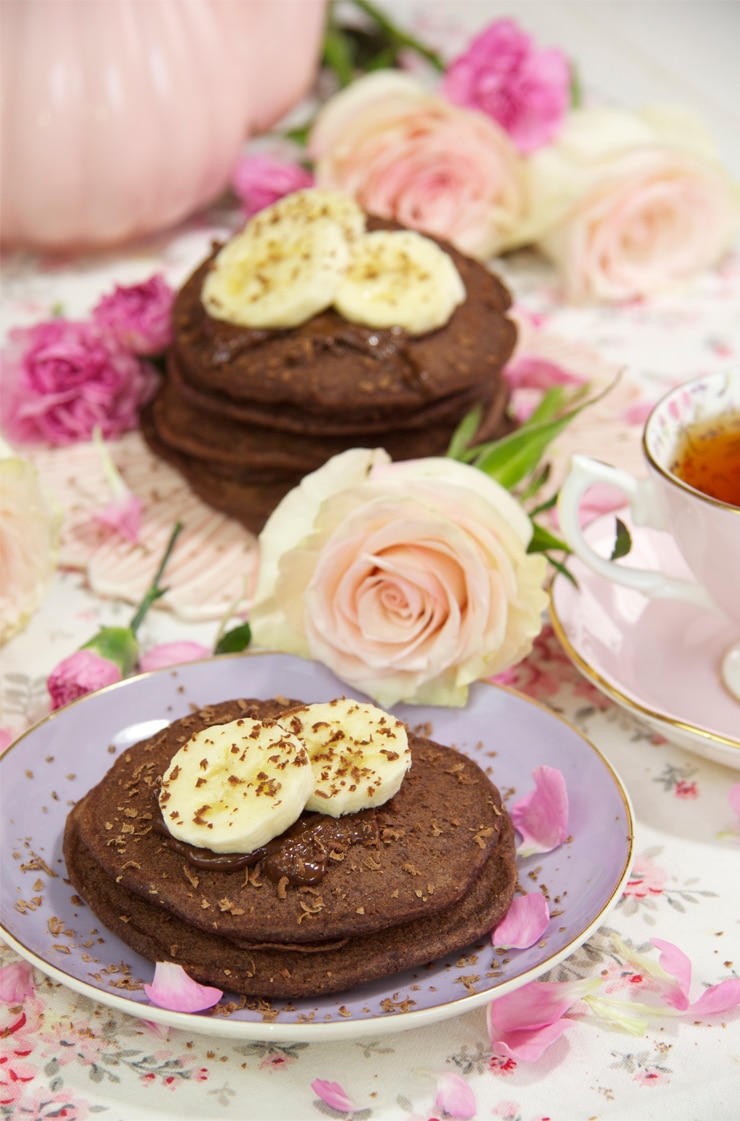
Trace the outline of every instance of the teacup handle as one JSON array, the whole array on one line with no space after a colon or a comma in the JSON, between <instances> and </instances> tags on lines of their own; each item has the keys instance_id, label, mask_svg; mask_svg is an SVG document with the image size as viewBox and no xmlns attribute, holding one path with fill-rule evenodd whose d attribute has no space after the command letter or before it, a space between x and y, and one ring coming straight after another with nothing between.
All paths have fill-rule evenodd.
<instances>
[{"instance_id":1,"label":"teacup handle","mask_svg":"<svg viewBox=\"0 0 740 1121\"><path fill-rule=\"evenodd\" d=\"M664 516L651 478L639 479L624 470L581 455L573 455L570 471L561 488L558 501L559 524L562 536L579 559L594 571L608 580L636 590L651 598L679 598L719 613L718 607L701 584L669 577L658 571L624 566L598 555L587 541L581 528L579 513L582 500L586 492L595 484L606 484L621 491L628 500L634 523L660 530L666 529Z\"/></svg>"}]
</instances>

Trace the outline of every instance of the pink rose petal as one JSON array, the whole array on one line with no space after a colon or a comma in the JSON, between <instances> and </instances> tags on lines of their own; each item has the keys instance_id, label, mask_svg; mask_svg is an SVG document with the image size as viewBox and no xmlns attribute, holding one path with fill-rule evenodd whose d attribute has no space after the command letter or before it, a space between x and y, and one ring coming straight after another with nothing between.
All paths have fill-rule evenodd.
<instances>
[{"instance_id":1,"label":"pink rose petal","mask_svg":"<svg viewBox=\"0 0 740 1121\"><path fill-rule=\"evenodd\" d=\"M139 670L144 672L209 657L211 652L206 646L193 641L183 640L159 644L151 648L140 656L138 666Z\"/></svg>"},{"instance_id":2,"label":"pink rose petal","mask_svg":"<svg viewBox=\"0 0 740 1121\"><path fill-rule=\"evenodd\" d=\"M548 926L550 919L548 904L544 896L539 891L515 896L506 915L493 932L492 941L495 947L503 949L514 948L521 949L528 948L538 941Z\"/></svg>"},{"instance_id":3,"label":"pink rose petal","mask_svg":"<svg viewBox=\"0 0 740 1121\"><path fill-rule=\"evenodd\" d=\"M128 492L101 509L92 511L92 515L95 520L108 527L132 544L137 544L144 501Z\"/></svg>"},{"instance_id":4,"label":"pink rose petal","mask_svg":"<svg viewBox=\"0 0 740 1121\"><path fill-rule=\"evenodd\" d=\"M444 1072L438 1076L435 1103L435 1109L441 1111L447 1116L468 1121L476 1116L476 1098L471 1086L458 1074L454 1072Z\"/></svg>"},{"instance_id":5,"label":"pink rose petal","mask_svg":"<svg viewBox=\"0 0 740 1121\"><path fill-rule=\"evenodd\" d=\"M660 939L652 939L652 943L660 952L659 963L662 969L674 979L664 983L665 998L671 1006L683 1011L689 1007L689 992L691 981L692 969L690 960L678 947L671 943Z\"/></svg>"},{"instance_id":6,"label":"pink rose petal","mask_svg":"<svg viewBox=\"0 0 740 1121\"><path fill-rule=\"evenodd\" d=\"M680 1011L705 1015L732 1010L740 1003L740 978L730 978L706 989L696 1001L691 1002L689 996L692 973L692 967L689 958L675 945L667 941L659 939L652 939L652 944L660 951L659 966L671 977L664 985L664 995L668 1004Z\"/></svg>"},{"instance_id":7,"label":"pink rose petal","mask_svg":"<svg viewBox=\"0 0 740 1121\"><path fill-rule=\"evenodd\" d=\"M316 1079L310 1084L313 1090L323 1102L339 1112L351 1113L358 1108L353 1101L339 1084L321 1079Z\"/></svg>"},{"instance_id":8,"label":"pink rose petal","mask_svg":"<svg viewBox=\"0 0 740 1121\"><path fill-rule=\"evenodd\" d=\"M493 1054L526 1061L536 1061L547 1048L568 1028L570 1021L563 1021L562 1017L572 1005L600 986L600 978L589 978L572 982L532 982L515 991L493 1001L486 1013Z\"/></svg>"},{"instance_id":9,"label":"pink rose petal","mask_svg":"<svg viewBox=\"0 0 740 1121\"><path fill-rule=\"evenodd\" d=\"M740 821L740 781L732 786L729 792L728 797L732 810Z\"/></svg>"},{"instance_id":10,"label":"pink rose petal","mask_svg":"<svg viewBox=\"0 0 740 1121\"><path fill-rule=\"evenodd\" d=\"M557 769L544 765L534 769L533 774L535 789L515 803L511 808L512 820L523 841L517 852L521 858L536 853L551 851L563 842L567 836L568 802L567 788L562 773Z\"/></svg>"},{"instance_id":11,"label":"pink rose petal","mask_svg":"<svg viewBox=\"0 0 740 1121\"><path fill-rule=\"evenodd\" d=\"M156 962L153 983L144 985L145 993L151 1002L160 1007L179 1012L194 1013L214 1006L221 998L224 992L216 988L201 985L193 980L180 965L169 962Z\"/></svg>"},{"instance_id":12,"label":"pink rose petal","mask_svg":"<svg viewBox=\"0 0 740 1121\"><path fill-rule=\"evenodd\" d=\"M51 699L52 711L89 693L121 680L122 674L119 666L90 649L81 649L61 661L50 674L47 681L47 686Z\"/></svg>"},{"instance_id":13,"label":"pink rose petal","mask_svg":"<svg viewBox=\"0 0 740 1121\"><path fill-rule=\"evenodd\" d=\"M29 963L25 961L16 961L0 968L0 1001L9 1004L19 1004L34 994L33 971Z\"/></svg>"}]
</instances>

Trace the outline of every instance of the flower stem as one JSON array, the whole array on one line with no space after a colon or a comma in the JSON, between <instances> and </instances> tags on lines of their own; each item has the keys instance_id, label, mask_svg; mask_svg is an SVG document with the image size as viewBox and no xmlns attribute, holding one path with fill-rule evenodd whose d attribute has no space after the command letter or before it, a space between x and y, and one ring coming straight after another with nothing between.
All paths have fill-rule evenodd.
<instances>
[{"instance_id":1,"label":"flower stem","mask_svg":"<svg viewBox=\"0 0 740 1121\"><path fill-rule=\"evenodd\" d=\"M152 583L145 594L130 623L130 629L135 634L152 604L166 592L167 588L160 588L159 584L177 539L183 527L179 520L174 527L165 551Z\"/></svg>"},{"instance_id":2,"label":"flower stem","mask_svg":"<svg viewBox=\"0 0 740 1121\"><path fill-rule=\"evenodd\" d=\"M412 49L423 57L440 72L444 72L445 66L439 55L414 37L395 24L369 0L354 0L355 6L365 13L388 36L392 43Z\"/></svg>"}]
</instances>

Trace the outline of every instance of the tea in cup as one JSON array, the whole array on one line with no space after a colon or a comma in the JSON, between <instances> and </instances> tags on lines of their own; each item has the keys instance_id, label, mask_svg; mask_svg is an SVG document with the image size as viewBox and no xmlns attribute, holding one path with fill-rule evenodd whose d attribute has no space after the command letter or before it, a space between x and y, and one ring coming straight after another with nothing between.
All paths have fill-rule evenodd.
<instances>
[{"instance_id":1,"label":"tea in cup","mask_svg":"<svg viewBox=\"0 0 740 1121\"><path fill-rule=\"evenodd\" d=\"M672 389L655 405L644 427L642 448L648 471L646 478L638 478L624 470L578 454L572 457L570 471L560 491L558 506L561 534L574 553L597 574L654 598L680 598L727 617L737 625L738 639L724 655L720 671L725 686L740 701L740 372L702 376ZM696 581L676 580L656 570L627 567L596 553L587 542L580 525L580 506L585 493L595 484L607 484L623 492L629 503L633 523L670 533Z\"/></svg>"}]
</instances>

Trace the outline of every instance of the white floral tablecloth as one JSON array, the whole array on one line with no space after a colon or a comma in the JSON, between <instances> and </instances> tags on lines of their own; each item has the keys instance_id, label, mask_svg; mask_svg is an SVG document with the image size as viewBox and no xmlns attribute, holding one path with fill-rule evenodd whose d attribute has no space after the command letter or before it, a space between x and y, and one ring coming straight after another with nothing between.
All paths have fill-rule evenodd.
<instances>
[{"instance_id":1,"label":"white floral tablecloth","mask_svg":"<svg viewBox=\"0 0 740 1121\"><path fill-rule=\"evenodd\" d=\"M435 1103L437 1080L446 1071L461 1075L476 1097L475 1117L515 1121L728 1121L737 1116L740 1081L740 1013L654 1019L640 1035L600 1021L584 1006L573 1006L571 1028L535 1063L492 1060L483 1008L428 1027L358 1041L287 1044L227 1041L173 1029L163 1032L73 993L36 971L32 996L0 1003L0 1116L28 1119L62 1117L76 1121L96 1116L115 1121L161 1118L252 1118L267 1121L352 1117L369 1121L423 1121L444 1115ZM621 898L596 935L544 979L602 978L604 994L628 1000L652 992L650 979L630 965L617 942L657 959L652 937L676 943L693 963L692 1000L708 985L740 974L740 825L727 798L739 771L690 753L653 732L594 689L574 668L547 624L530 657L509 676L509 682L575 724L613 764L633 801L636 828L634 870ZM696 374L737 368L740 361L740 254L734 253L716 270L678 294L616 308L563 307L552 272L532 255L521 253L501 265L519 312L578 362L592 363L597 379L623 366L620 388L555 445L560 472L574 447L639 471L639 430L647 408L670 385ZM82 315L115 283L133 283L161 270L173 286L181 282L216 237L239 222L236 213L225 206L156 239L109 255L60 261L18 256L4 261L2 329L48 317L59 304L69 316ZM128 621L129 605L93 593L83 565L62 570L29 627L2 648L2 727L11 739L49 711L45 680L51 669L103 624ZM189 621L171 610L151 611L141 634L143 646L182 637L212 644L218 620ZM355 1109L342 1112L320 1098L311 1085L317 1079L340 1083ZM481 26L489 16L488 4L466 5L472 23ZM0 967L18 958L0 941Z\"/></svg>"}]
</instances>

